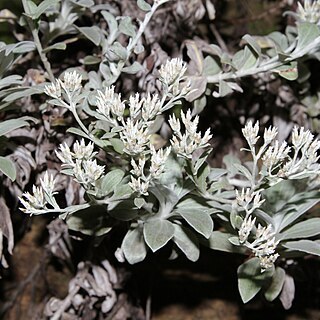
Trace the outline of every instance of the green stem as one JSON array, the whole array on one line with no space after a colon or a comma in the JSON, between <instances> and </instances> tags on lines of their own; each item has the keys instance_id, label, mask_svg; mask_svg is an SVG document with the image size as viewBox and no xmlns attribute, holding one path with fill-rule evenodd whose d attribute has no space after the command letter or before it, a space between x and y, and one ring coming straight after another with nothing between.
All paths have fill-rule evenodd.
<instances>
[{"instance_id":1,"label":"green stem","mask_svg":"<svg viewBox=\"0 0 320 320\"><path fill-rule=\"evenodd\" d=\"M118 65L116 77L113 79L113 83L115 83L119 77L125 65L132 53L139 40L142 36L145 31L145 30L153 15L159 6L170 0L163 0L161 1L155 1L152 6L150 11L146 14L144 19L141 23L137 33L134 38L130 41L127 47L127 56L125 60L120 62L122 62L122 63Z\"/></svg>"},{"instance_id":2,"label":"green stem","mask_svg":"<svg viewBox=\"0 0 320 320\"><path fill-rule=\"evenodd\" d=\"M45 53L43 51L42 45L39 36L38 31L32 19L29 15L29 8L27 3L26 0L22 0L22 2L25 14L25 17L29 27L32 33L33 39L41 60L48 74L49 78L52 83L55 79L52 71L51 66L47 58Z\"/></svg>"}]
</instances>

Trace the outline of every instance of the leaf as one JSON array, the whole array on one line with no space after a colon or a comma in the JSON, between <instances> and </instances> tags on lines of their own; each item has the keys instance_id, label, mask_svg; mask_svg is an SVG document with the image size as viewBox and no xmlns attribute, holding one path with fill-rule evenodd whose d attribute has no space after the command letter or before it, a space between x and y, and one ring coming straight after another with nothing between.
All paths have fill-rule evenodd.
<instances>
[{"instance_id":1,"label":"leaf","mask_svg":"<svg viewBox=\"0 0 320 320\"><path fill-rule=\"evenodd\" d=\"M147 247L143 238L143 234L141 229L136 228L128 231L123 240L121 247L123 251L125 257L130 264L134 264L140 262L144 260L147 254Z\"/></svg>"},{"instance_id":2,"label":"leaf","mask_svg":"<svg viewBox=\"0 0 320 320\"><path fill-rule=\"evenodd\" d=\"M298 241L292 241L284 243L282 243L283 247L284 247L291 250L289 251L298 251L303 252L314 255L320 256L320 244L314 241L308 240L300 240Z\"/></svg>"},{"instance_id":3,"label":"leaf","mask_svg":"<svg viewBox=\"0 0 320 320\"><path fill-rule=\"evenodd\" d=\"M1 156L0 159L0 171L4 174L12 181L14 181L16 178L16 170L14 165L12 161L6 158Z\"/></svg>"},{"instance_id":4,"label":"leaf","mask_svg":"<svg viewBox=\"0 0 320 320\"><path fill-rule=\"evenodd\" d=\"M85 37L91 41L97 46L100 44L101 40L101 34L100 30L97 26L87 27L79 27L75 26L75 28L81 32Z\"/></svg>"},{"instance_id":5,"label":"leaf","mask_svg":"<svg viewBox=\"0 0 320 320\"><path fill-rule=\"evenodd\" d=\"M106 21L108 25L109 31L111 33L116 31L118 27L118 26L117 22L115 18L112 14L108 12L103 10L104 11L101 11L102 16L103 16Z\"/></svg>"},{"instance_id":6,"label":"leaf","mask_svg":"<svg viewBox=\"0 0 320 320\"><path fill-rule=\"evenodd\" d=\"M107 195L113 191L117 185L119 185L122 180L124 176L124 172L123 171L119 169L116 169L109 172L103 177L97 181L97 186L101 192L105 195Z\"/></svg>"},{"instance_id":7,"label":"leaf","mask_svg":"<svg viewBox=\"0 0 320 320\"><path fill-rule=\"evenodd\" d=\"M238 246L234 246L230 241L229 243L229 238L233 236L233 234L219 231L213 231L208 240L208 241L204 242L203 244L207 246L211 249L226 252L235 253L239 253L243 254L247 251L245 247Z\"/></svg>"},{"instance_id":8,"label":"leaf","mask_svg":"<svg viewBox=\"0 0 320 320\"><path fill-rule=\"evenodd\" d=\"M135 29L133 25L130 17L123 17L125 18L121 19L119 26L119 29L122 33L131 37L135 37L136 34Z\"/></svg>"},{"instance_id":9,"label":"leaf","mask_svg":"<svg viewBox=\"0 0 320 320\"><path fill-rule=\"evenodd\" d=\"M261 54L261 49L258 43L257 42L251 35L247 34L243 36L242 39L248 43L258 56L262 55Z\"/></svg>"},{"instance_id":10,"label":"leaf","mask_svg":"<svg viewBox=\"0 0 320 320\"><path fill-rule=\"evenodd\" d=\"M12 254L14 246L14 235L12 223L10 213L10 211L4 199L1 195L0 200L0 211L1 215L0 224L0 233L2 233L7 239L7 251L11 254ZM0 255L1 259L3 259L3 255L1 247L3 246L0 238Z\"/></svg>"},{"instance_id":11,"label":"leaf","mask_svg":"<svg viewBox=\"0 0 320 320\"><path fill-rule=\"evenodd\" d=\"M135 74L139 72L140 71L144 70L144 67L139 63L135 61L133 64L127 67L124 67L122 70L122 72L130 74Z\"/></svg>"},{"instance_id":12,"label":"leaf","mask_svg":"<svg viewBox=\"0 0 320 320\"><path fill-rule=\"evenodd\" d=\"M122 154L124 153L124 145L123 141L117 138L110 138L109 140L112 145L113 148L117 153Z\"/></svg>"},{"instance_id":13,"label":"leaf","mask_svg":"<svg viewBox=\"0 0 320 320\"><path fill-rule=\"evenodd\" d=\"M0 123L0 136L4 135L12 131L25 126L28 126L29 124L28 122L22 119L9 119L11 120L7 120Z\"/></svg>"},{"instance_id":14,"label":"leaf","mask_svg":"<svg viewBox=\"0 0 320 320\"><path fill-rule=\"evenodd\" d=\"M303 22L298 24L298 42L296 47L293 53L293 55L304 49L310 44L314 42L320 35L319 27L315 24L307 22Z\"/></svg>"},{"instance_id":15,"label":"leaf","mask_svg":"<svg viewBox=\"0 0 320 320\"><path fill-rule=\"evenodd\" d=\"M295 286L293 278L290 275L286 274L284 283L280 296L280 300L285 310L286 309L287 310L291 308L293 299L294 299L295 293Z\"/></svg>"},{"instance_id":16,"label":"leaf","mask_svg":"<svg viewBox=\"0 0 320 320\"><path fill-rule=\"evenodd\" d=\"M145 202L144 198L135 198L134 201L134 205L135 203L136 207L140 209L141 208L146 204L146 200Z\"/></svg>"},{"instance_id":17,"label":"leaf","mask_svg":"<svg viewBox=\"0 0 320 320\"><path fill-rule=\"evenodd\" d=\"M207 77L201 76L197 77L190 77L191 84L190 87L190 92L187 94L186 99L187 101L191 102L197 99L202 96L205 92L207 87Z\"/></svg>"},{"instance_id":18,"label":"leaf","mask_svg":"<svg viewBox=\"0 0 320 320\"><path fill-rule=\"evenodd\" d=\"M237 70L247 70L255 66L258 60L256 56L251 49L247 46L246 45L244 49L237 52L234 56L232 60L232 63Z\"/></svg>"},{"instance_id":19,"label":"leaf","mask_svg":"<svg viewBox=\"0 0 320 320\"><path fill-rule=\"evenodd\" d=\"M101 62L101 58L100 58L96 56L89 55L85 57L84 56L83 63L83 64L88 65L97 64Z\"/></svg>"},{"instance_id":20,"label":"leaf","mask_svg":"<svg viewBox=\"0 0 320 320\"><path fill-rule=\"evenodd\" d=\"M277 68L272 70L273 72L277 73L282 77L288 80L293 81L297 79L298 77L298 68L297 63L298 62L294 61L289 64L286 64L281 66Z\"/></svg>"},{"instance_id":21,"label":"leaf","mask_svg":"<svg viewBox=\"0 0 320 320\"><path fill-rule=\"evenodd\" d=\"M114 195L109 199L113 201L118 200L120 200L129 198L133 192L129 184L126 184L122 185L118 184L114 189Z\"/></svg>"},{"instance_id":22,"label":"leaf","mask_svg":"<svg viewBox=\"0 0 320 320\"><path fill-rule=\"evenodd\" d=\"M285 281L286 275L285 270L279 267L276 267L276 268L271 280L271 283L265 293L264 293L266 300L271 302L277 298L281 292Z\"/></svg>"},{"instance_id":23,"label":"leaf","mask_svg":"<svg viewBox=\"0 0 320 320\"><path fill-rule=\"evenodd\" d=\"M167 244L168 241L173 237L175 229L172 223L166 220L155 219L157 220L153 220L147 221L144 225L144 227L143 232L145 241L150 248L154 252L158 250Z\"/></svg>"},{"instance_id":24,"label":"leaf","mask_svg":"<svg viewBox=\"0 0 320 320\"><path fill-rule=\"evenodd\" d=\"M103 235L107 233L112 229L112 225L109 216L105 207L96 205L85 209L79 210L69 215L66 220L69 229L80 232L84 234L92 236L92 235L99 236Z\"/></svg>"},{"instance_id":25,"label":"leaf","mask_svg":"<svg viewBox=\"0 0 320 320\"><path fill-rule=\"evenodd\" d=\"M40 16L41 15L46 11L52 6L55 5L61 1L57 0L43 0L37 7L37 8L32 15L31 15L34 20L38 19Z\"/></svg>"},{"instance_id":26,"label":"leaf","mask_svg":"<svg viewBox=\"0 0 320 320\"><path fill-rule=\"evenodd\" d=\"M295 239L312 237L320 234L320 218L313 218L297 223L291 227L280 233L279 237L280 237L281 241L291 239Z\"/></svg>"},{"instance_id":27,"label":"leaf","mask_svg":"<svg viewBox=\"0 0 320 320\"><path fill-rule=\"evenodd\" d=\"M138 211L134 206L133 202L130 198L129 200L123 200L119 201L111 202L108 207L109 214L114 218L121 221L130 221L137 218L138 216Z\"/></svg>"},{"instance_id":28,"label":"leaf","mask_svg":"<svg viewBox=\"0 0 320 320\"><path fill-rule=\"evenodd\" d=\"M174 235L173 240L176 244L186 256L188 259L194 262L198 260L200 253L199 246L199 242L197 238L193 232L183 226L174 224Z\"/></svg>"},{"instance_id":29,"label":"leaf","mask_svg":"<svg viewBox=\"0 0 320 320\"><path fill-rule=\"evenodd\" d=\"M57 42L59 43L56 43L50 46L45 48L43 51L45 53L46 53L52 50L65 50L67 46L66 43L62 42Z\"/></svg>"},{"instance_id":30,"label":"leaf","mask_svg":"<svg viewBox=\"0 0 320 320\"><path fill-rule=\"evenodd\" d=\"M203 74L203 66L204 68L203 61L203 57L202 53L198 48L195 41L190 40L186 40L185 42L187 49L187 54L189 57L191 61L189 63L188 69L193 73L191 74L199 75Z\"/></svg>"},{"instance_id":31,"label":"leaf","mask_svg":"<svg viewBox=\"0 0 320 320\"><path fill-rule=\"evenodd\" d=\"M244 166L240 164L234 163L234 166L239 172L240 173L246 177L250 182L252 175L248 169Z\"/></svg>"},{"instance_id":32,"label":"leaf","mask_svg":"<svg viewBox=\"0 0 320 320\"><path fill-rule=\"evenodd\" d=\"M222 70L220 65L219 65L215 59L210 56L206 56L203 62L203 75L208 76L216 75L218 73Z\"/></svg>"},{"instance_id":33,"label":"leaf","mask_svg":"<svg viewBox=\"0 0 320 320\"><path fill-rule=\"evenodd\" d=\"M151 8L150 3L149 5L146 1L142 0L138 0L137 3L138 7L142 10L147 12L151 10Z\"/></svg>"},{"instance_id":34,"label":"leaf","mask_svg":"<svg viewBox=\"0 0 320 320\"><path fill-rule=\"evenodd\" d=\"M85 138L90 139L88 135L81 130L77 128L73 127L70 128L69 129L68 127L67 132L72 133Z\"/></svg>"},{"instance_id":35,"label":"leaf","mask_svg":"<svg viewBox=\"0 0 320 320\"><path fill-rule=\"evenodd\" d=\"M198 232L208 239L210 236L213 230L213 221L210 215L209 214L198 209L194 210L191 208L177 208L175 211L179 213L188 223L190 225Z\"/></svg>"},{"instance_id":36,"label":"leaf","mask_svg":"<svg viewBox=\"0 0 320 320\"><path fill-rule=\"evenodd\" d=\"M238 286L241 298L244 303L246 303L256 296L256 294L260 291L266 280L272 276L274 270L267 270L263 273L261 273L260 261L259 258L253 258L248 260L238 267Z\"/></svg>"},{"instance_id":37,"label":"leaf","mask_svg":"<svg viewBox=\"0 0 320 320\"><path fill-rule=\"evenodd\" d=\"M205 95L204 95L193 101L192 116L194 116L201 113L204 109L205 108L207 103L207 99Z\"/></svg>"},{"instance_id":38,"label":"leaf","mask_svg":"<svg viewBox=\"0 0 320 320\"><path fill-rule=\"evenodd\" d=\"M215 90L212 94L212 96L216 98L220 97L224 97L232 93L234 90L230 87L229 83L223 80L221 80L219 81L218 90L220 91L216 92Z\"/></svg>"}]
</instances>

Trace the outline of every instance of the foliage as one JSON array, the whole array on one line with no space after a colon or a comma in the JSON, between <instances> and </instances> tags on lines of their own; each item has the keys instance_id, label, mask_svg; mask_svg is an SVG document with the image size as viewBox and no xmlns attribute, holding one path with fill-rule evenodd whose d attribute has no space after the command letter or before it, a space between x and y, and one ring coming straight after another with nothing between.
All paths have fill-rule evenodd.
<instances>
[{"instance_id":1,"label":"foliage","mask_svg":"<svg viewBox=\"0 0 320 320\"><path fill-rule=\"evenodd\" d=\"M183 45L188 63L179 58L159 59L151 68L142 60L147 54L143 40L158 9L169 0L155 0L152 4L143 0L136 1L142 18L137 23L129 16L117 16L117 10L110 4L96 4L90 0L43 1L38 4L27 0L23 0L24 14L19 22L32 33L33 41L22 41L12 45L0 44L0 87L1 109L5 109L25 95L44 94L50 99L40 106L44 112L55 112L73 119L64 136L78 136L79 140L66 140L55 152L55 157L62 163L60 172L80 186L83 195L78 203L60 204L58 194L58 177L46 172L39 182L19 197L23 212L31 215L56 214L65 221L69 229L102 241L107 237L109 241L118 230L121 234L121 244L113 253L120 262L139 263L155 252L162 251L169 259L182 255L192 261L198 261L200 254L200 246L244 256L243 262L238 268L238 287L243 302L248 302L261 292L269 302L279 297L284 307L289 308L294 297L294 283L288 271L289 261L309 255L320 256L320 218L307 213L319 203L319 153L320 143L311 132L319 130L318 115L319 94L308 95L307 82L311 75L307 65L311 59L319 60L320 37L319 22L319 2L304 1L295 12L289 12L295 19L295 25L288 25L283 33L277 31L265 36L244 35L241 42L242 48L233 54L226 51L223 45L209 44L196 38L186 40ZM291 81L305 90L303 113L314 119L302 127L291 125L291 137L287 137L280 126L266 125L267 120L254 121L249 116L251 111L242 114L242 135L247 146L241 149L243 155L224 155L222 167L210 166L213 137L210 128L201 133L199 114L208 106L211 99L230 97L236 92L245 94L242 77L258 79L265 76L287 82ZM79 290L101 305L104 314L109 312L115 303L114 281L107 281L109 271L104 260L102 267L92 263L79 263L76 277L89 279L84 287L73 281L65 300L52 300L47 304L46 315L57 319L67 310L81 316L83 312L76 306ZM32 86L24 86L21 76L6 73L25 54L36 49L49 81ZM92 52L81 57L76 64L59 71L61 77L55 78L50 58L55 50L66 51L70 43L84 39L92 46ZM25 116L0 123L0 136L26 125L31 117ZM14 165L6 158L0 157L0 170L13 181L15 177ZM122 90L121 84L139 77L145 82L141 91L132 86ZM86 25L86 17L99 17L99 23ZM209 19L214 19L214 8L207 5ZM108 289L100 287L99 279L103 279ZM97 288L93 294L90 286Z\"/></svg>"}]
</instances>

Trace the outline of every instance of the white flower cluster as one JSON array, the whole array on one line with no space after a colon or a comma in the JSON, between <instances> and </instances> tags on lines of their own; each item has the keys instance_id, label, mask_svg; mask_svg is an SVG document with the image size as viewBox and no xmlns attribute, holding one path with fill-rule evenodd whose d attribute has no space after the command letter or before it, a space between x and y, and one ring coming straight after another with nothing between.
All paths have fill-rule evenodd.
<instances>
[{"instance_id":1,"label":"white flower cluster","mask_svg":"<svg viewBox=\"0 0 320 320\"><path fill-rule=\"evenodd\" d=\"M63 163L62 168L72 169L72 174L77 182L83 185L84 189L89 189L94 186L96 181L101 177L104 172L104 167L97 164L96 160L93 160L93 158L97 153L93 151L94 147L93 142L86 145L84 139L82 139L81 142L76 142L73 147L73 153L67 144L61 145L59 146L60 152L55 151L57 156Z\"/></svg>"},{"instance_id":2,"label":"white flower cluster","mask_svg":"<svg viewBox=\"0 0 320 320\"><path fill-rule=\"evenodd\" d=\"M240 194L238 190L236 190L236 202L238 206L245 210L246 214L246 216L249 216L254 210L258 208L264 203L265 199L261 200L261 196L260 192L256 191L253 191L249 188L245 189L247 190L243 189L242 190Z\"/></svg>"},{"instance_id":3,"label":"white flower cluster","mask_svg":"<svg viewBox=\"0 0 320 320\"><path fill-rule=\"evenodd\" d=\"M111 86L106 88L104 93L98 90L97 105L97 111L105 117L107 121L116 126L118 125L117 119L119 121L120 121L124 118L123 117L125 109L125 103L121 101L121 94L116 94L114 91L115 87Z\"/></svg>"},{"instance_id":4,"label":"white flower cluster","mask_svg":"<svg viewBox=\"0 0 320 320\"><path fill-rule=\"evenodd\" d=\"M298 3L297 14L299 18L303 21L306 21L312 23L317 23L318 25L320 18L320 1L318 0L312 1L314 0L304 0L304 4L302 5L299 1Z\"/></svg>"},{"instance_id":5,"label":"white flower cluster","mask_svg":"<svg viewBox=\"0 0 320 320\"><path fill-rule=\"evenodd\" d=\"M292 142L294 153L288 160L278 173L278 176L283 177L297 178L298 177L305 174L314 175L318 175L319 173L320 165L317 163L320 157L318 154L320 147L320 141L316 139L314 141L314 136L309 130L305 130L302 126L299 131L299 128L295 127L292 134Z\"/></svg>"},{"instance_id":6,"label":"white flower cluster","mask_svg":"<svg viewBox=\"0 0 320 320\"><path fill-rule=\"evenodd\" d=\"M170 86L177 82L179 82L184 75L187 69L186 65L187 64L181 60L183 59L178 58L174 58L172 59L167 61L165 65L162 65L159 71L160 75L160 80L169 87Z\"/></svg>"},{"instance_id":7,"label":"white flower cluster","mask_svg":"<svg viewBox=\"0 0 320 320\"><path fill-rule=\"evenodd\" d=\"M154 146L151 145L150 148L151 154L150 161L149 174L146 176L145 171L146 160L145 156L140 157L137 161L131 159L132 170L130 171L132 175L131 177L131 181L129 184L134 192L138 192L139 194L148 195L148 188L150 183L152 179L156 179L161 175L164 170L165 163L169 156L171 151L171 147L169 147L164 150L163 149L155 150Z\"/></svg>"},{"instance_id":8,"label":"white flower cluster","mask_svg":"<svg viewBox=\"0 0 320 320\"><path fill-rule=\"evenodd\" d=\"M23 193L19 199L23 206L25 207L20 209L26 213L33 215L42 214L47 212L48 210L47 204L49 199L53 197L54 194L55 184L56 181L51 174L50 176L47 171L42 179L40 179L41 186L37 188L34 184L32 191L33 195L28 192Z\"/></svg>"},{"instance_id":9,"label":"white flower cluster","mask_svg":"<svg viewBox=\"0 0 320 320\"><path fill-rule=\"evenodd\" d=\"M243 244L253 252L255 256L260 259L261 272L263 272L267 269L273 267L274 263L279 256L275 251L279 242L275 240L275 234L272 230L272 226L270 223L267 227L263 227L259 224L255 231L255 239L253 242L249 242L248 239L251 232L255 227L256 218L254 218L250 215L245 218L238 232L239 238L240 243Z\"/></svg>"},{"instance_id":10,"label":"white flower cluster","mask_svg":"<svg viewBox=\"0 0 320 320\"><path fill-rule=\"evenodd\" d=\"M173 131L173 136L171 140L171 144L175 152L180 156L187 158L192 158L192 155L195 150L203 148L209 146L209 140L213 137L210 133L210 128L206 131L203 137L202 137L200 132L197 132L199 117L197 116L192 120L190 108L185 115L181 110L181 120L185 127L185 132L183 135L181 132L181 127L180 120L176 118L174 114L169 117L169 123Z\"/></svg>"},{"instance_id":11,"label":"white flower cluster","mask_svg":"<svg viewBox=\"0 0 320 320\"><path fill-rule=\"evenodd\" d=\"M303 127L299 129L295 127L292 133L292 147L288 146L287 142L285 141L281 143L275 139L277 134L277 129L274 127L270 127L264 131L264 141L258 152L256 152L256 144L259 139L258 133L259 131L259 125L258 121L254 126L250 120L242 131L244 136L246 139L253 157L256 165L261 158L264 169L259 173L266 175L270 178L276 179L276 182L280 178L296 178L300 175L311 174L318 174L320 167L317 162L319 158L318 152L320 148L320 140L314 140L314 137L309 130L305 130Z\"/></svg>"},{"instance_id":12,"label":"white flower cluster","mask_svg":"<svg viewBox=\"0 0 320 320\"><path fill-rule=\"evenodd\" d=\"M71 72L65 72L63 79L63 81L60 79L56 80L56 82L49 85L46 85L44 91L47 95L53 98L58 99L60 98L62 94L62 90L60 89L63 89L69 100L69 102L71 102L74 96L79 92L82 87L81 84L82 80L82 76L80 75L75 71Z\"/></svg>"}]
</instances>

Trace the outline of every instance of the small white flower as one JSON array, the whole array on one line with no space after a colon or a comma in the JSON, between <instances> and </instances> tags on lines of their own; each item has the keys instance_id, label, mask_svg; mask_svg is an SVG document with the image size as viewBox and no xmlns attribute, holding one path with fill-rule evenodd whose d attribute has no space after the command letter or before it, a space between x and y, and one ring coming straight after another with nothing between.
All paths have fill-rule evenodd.
<instances>
[{"instance_id":1,"label":"small white flower","mask_svg":"<svg viewBox=\"0 0 320 320\"><path fill-rule=\"evenodd\" d=\"M169 116L169 121L168 121L172 129L175 133L180 133L181 127L179 119L176 119L175 115L173 114Z\"/></svg>"},{"instance_id":2,"label":"small white flower","mask_svg":"<svg viewBox=\"0 0 320 320\"><path fill-rule=\"evenodd\" d=\"M90 159L98 152L93 152L94 148L94 144L91 142L88 143L88 145L86 145L84 139L81 139L81 141L76 141L73 146L73 152L74 150L73 156L75 159L79 159L86 160Z\"/></svg>"},{"instance_id":3,"label":"small white flower","mask_svg":"<svg viewBox=\"0 0 320 320\"><path fill-rule=\"evenodd\" d=\"M304 130L304 127L300 127L300 132L297 127L294 127L292 134L292 143L295 149L298 150L302 148L305 150L308 148L311 143L313 139L313 136L309 130Z\"/></svg>"},{"instance_id":4,"label":"small white flower","mask_svg":"<svg viewBox=\"0 0 320 320\"><path fill-rule=\"evenodd\" d=\"M240 194L238 190L236 190L236 198L237 204L241 207L247 207L248 205L252 200L254 196L254 194L251 190L250 188L244 189L243 187Z\"/></svg>"},{"instance_id":5,"label":"small white flower","mask_svg":"<svg viewBox=\"0 0 320 320\"><path fill-rule=\"evenodd\" d=\"M121 101L121 94L116 94L114 91L115 87L111 86L106 88L104 93L98 90L97 103L97 107L98 107L97 111L101 114L105 116L107 120L111 122L112 124L117 125L117 122L111 116L111 114L116 117L119 121L123 119L124 112L125 110L125 106L124 102Z\"/></svg>"},{"instance_id":6,"label":"small white flower","mask_svg":"<svg viewBox=\"0 0 320 320\"><path fill-rule=\"evenodd\" d=\"M174 58L172 59L167 61L165 65L162 65L159 71L161 81L167 85L168 87L171 85L176 83L180 81L187 69L186 64L187 63L183 62L180 58Z\"/></svg>"},{"instance_id":7,"label":"small white flower","mask_svg":"<svg viewBox=\"0 0 320 320\"><path fill-rule=\"evenodd\" d=\"M42 179L40 179L40 182L43 190L49 195L53 195L54 193L55 185L56 181L51 173L49 177L49 175L47 171Z\"/></svg>"},{"instance_id":8,"label":"small white flower","mask_svg":"<svg viewBox=\"0 0 320 320\"><path fill-rule=\"evenodd\" d=\"M298 4L297 13L299 17L302 21L306 21L312 23L319 23L320 15L320 1L318 0L313 1L311 0L304 0L304 5L302 5L299 1Z\"/></svg>"},{"instance_id":9,"label":"small white flower","mask_svg":"<svg viewBox=\"0 0 320 320\"><path fill-rule=\"evenodd\" d=\"M279 147L279 142L280 141L276 140L274 145L269 147L262 158L263 163L266 167L268 170L269 174L271 174L271 172L275 167L281 163L287 158L289 153L291 149L287 144L285 141Z\"/></svg>"},{"instance_id":10,"label":"small white flower","mask_svg":"<svg viewBox=\"0 0 320 320\"><path fill-rule=\"evenodd\" d=\"M152 145L150 148L152 153L151 158L151 163L150 172L151 176L155 177L159 177L162 172L163 172L165 164L171 151L171 147L168 147L164 153L164 150L162 148L157 151L155 149Z\"/></svg>"},{"instance_id":11,"label":"small white flower","mask_svg":"<svg viewBox=\"0 0 320 320\"><path fill-rule=\"evenodd\" d=\"M25 207L20 209L26 213L32 214L36 214L45 213L46 205L47 203L44 196L43 190L41 187L37 187L34 185L32 190L33 194L33 195L28 192L23 193L21 198L20 196L19 199L21 203Z\"/></svg>"},{"instance_id":12,"label":"small white flower","mask_svg":"<svg viewBox=\"0 0 320 320\"><path fill-rule=\"evenodd\" d=\"M146 148L147 144L149 144L150 136L148 128L144 127L144 123L139 121L135 122L129 117L124 125L123 129L120 133L120 137L123 142L125 147L124 151L131 155L137 155L142 153Z\"/></svg>"},{"instance_id":13,"label":"small white flower","mask_svg":"<svg viewBox=\"0 0 320 320\"><path fill-rule=\"evenodd\" d=\"M137 93L133 96L130 96L129 99L129 108L130 116L132 119L136 119L140 113L142 109L143 101L144 103L143 99L140 99L140 97L139 93Z\"/></svg>"},{"instance_id":14,"label":"small white flower","mask_svg":"<svg viewBox=\"0 0 320 320\"><path fill-rule=\"evenodd\" d=\"M74 165L73 158L73 154L70 149L69 146L65 143L64 145L62 144L59 146L60 152L56 151L55 152L57 156L63 164L70 165Z\"/></svg>"},{"instance_id":15,"label":"small white flower","mask_svg":"<svg viewBox=\"0 0 320 320\"><path fill-rule=\"evenodd\" d=\"M142 182L141 177L140 177L136 179L132 176L131 177L131 182L129 182L129 186L131 187L134 192L138 192L140 194L144 195L148 195L148 193L149 181Z\"/></svg>"},{"instance_id":16,"label":"small white flower","mask_svg":"<svg viewBox=\"0 0 320 320\"><path fill-rule=\"evenodd\" d=\"M143 99L142 113L142 117L146 122L155 118L157 116L156 115L160 114L161 102L157 94L153 95L151 99L151 97L149 93L148 93L147 97Z\"/></svg>"},{"instance_id":17,"label":"small white flower","mask_svg":"<svg viewBox=\"0 0 320 320\"><path fill-rule=\"evenodd\" d=\"M83 185L85 188L89 188L92 186L94 186L96 181L101 177L104 172L104 166L101 166L97 164L96 160L88 160L82 161L78 159L77 158L75 165L73 169L74 176L76 181Z\"/></svg>"},{"instance_id":18,"label":"small white flower","mask_svg":"<svg viewBox=\"0 0 320 320\"><path fill-rule=\"evenodd\" d=\"M274 127L270 126L269 128L264 130L264 142L266 145L270 143L274 140L277 135L278 132L276 127Z\"/></svg>"},{"instance_id":19,"label":"small white flower","mask_svg":"<svg viewBox=\"0 0 320 320\"><path fill-rule=\"evenodd\" d=\"M255 225L256 217L252 218L252 216L250 215L244 219L238 232L239 241L241 244L246 242L249 236L251 231Z\"/></svg>"},{"instance_id":20,"label":"small white flower","mask_svg":"<svg viewBox=\"0 0 320 320\"><path fill-rule=\"evenodd\" d=\"M267 269L272 268L275 262L279 256L279 255L277 252L276 254L272 254L268 256L259 256L261 271L262 274Z\"/></svg>"},{"instance_id":21,"label":"small white flower","mask_svg":"<svg viewBox=\"0 0 320 320\"><path fill-rule=\"evenodd\" d=\"M63 81L59 80L61 86L66 92L67 93L71 93L71 94L81 89L82 76L79 74L74 70L73 72L65 72L64 76Z\"/></svg>"},{"instance_id":22,"label":"small white flower","mask_svg":"<svg viewBox=\"0 0 320 320\"><path fill-rule=\"evenodd\" d=\"M259 130L259 122L257 121L253 127L253 124L251 120L245 125L245 126L242 130L242 132L250 147L252 147L255 145L259 138L258 134Z\"/></svg>"},{"instance_id":23,"label":"small white flower","mask_svg":"<svg viewBox=\"0 0 320 320\"><path fill-rule=\"evenodd\" d=\"M61 97L61 89L60 82L56 80L55 83L51 83L50 85L46 85L44 89L44 93L53 98L55 98L57 99Z\"/></svg>"},{"instance_id":24,"label":"small white flower","mask_svg":"<svg viewBox=\"0 0 320 320\"><path fill-rule=\"evenodd\" d=\"M209 140L213 137L210 133L210 128L206 131L203 137L202 137L200 132L196 132L198 124L198 117L192 120L191 112L189 109L185 115L181 110L181 117L182 121L185 125L186 131L184 135L181 134L180 129L180 121L176 119L174 115L169 118L169 122L174 132L174 134L171 140L171 144L175 152L179 155L188 158L192 158L192 155L195 150L207 147L209 144Z\"/></svg>"},{"instance_id":25,"label":"small white flower","mask_svg":"<svg viewBox=\"0 0 320 320\"><path fill-rule=\"evenodd\" d=\"M133 158L131 160L131 164L133 169L130 172L136 176L137 177L144 176L144 169L145 163L146 161L144 156L142 157L140 157L138 161L138 165L136 162Z\"/></svg>"}]
</instances>

